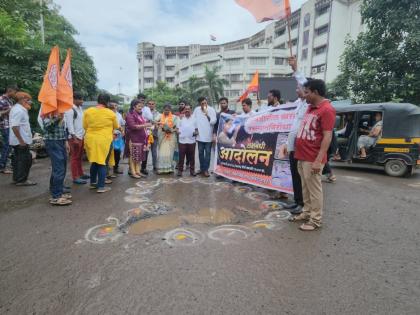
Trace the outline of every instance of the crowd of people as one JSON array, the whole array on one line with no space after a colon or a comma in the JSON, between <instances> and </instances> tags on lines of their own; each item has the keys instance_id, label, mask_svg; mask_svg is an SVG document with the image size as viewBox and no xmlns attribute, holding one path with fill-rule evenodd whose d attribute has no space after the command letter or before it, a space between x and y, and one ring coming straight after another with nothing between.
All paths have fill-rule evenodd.
<instances>
[{"instance_id":1,"label":"crowd of people","mask_svg":"<svg viewBox=\"0 0 420 315\"><path fill-rule=\"evenodd\" d=\"M219 101L219 112L209 105L207 97L199 97L195 109L187 101L180 101L176 113L170 104L164 105L162 113L158 112L155 101L140 93L131 103L127 113L121 113L118 103L107 94L99 94L96 106L82 110L83 98L79 93L74 93L74 107L63 114L39 115L38 122L43 130L46 146L51 161L50 194L51 205L67 205L73 203L69 188L64 185L67 166L67 156L70 155L70 167L73 183L77 185L89 184L89 189L95 189L97 193L105 193L111 190L112 179L124 172L119 167L121 158L128 158L128 175L136 179L148 176L148 160L157 175L175 173L179 176L183 176L183 171L188 169L190 176L210 177L210 164L213 144L216 140L218 124L222 113L235 114L228 106L228 98L222 97ZM326 91L325 83L321 80L306 78L297 71L296 59L292 57L289 61L297 82L296 116L288 138L287 146L282 146L283 154L289 156L294 192L294 203L285 206L293 214L292 221L302 221L301 230L312 231L322 226L323 198L321 176L324 168L331 172L328 165L328 152L333 134L336 117L334 108L325 97ZM19 92L16 87L9 87L0 99L1 131L3 142L0 163L0 171L4 173L13 173L13 182L18 186L28 186L37 184L28 179L32 158L29 147L32 141L32 135L28 112L31 107L32 99L30 95L24 92ZM279 90L271 90L267 97L269 107L281 107L281 94ZM243 115L254 115L251 99L242 100ZM82 165L85 152L90 165L90 173L85 175ZM12 172L7 168L7 159L11 145L13 147ZM237 135L226 137L221 130L218 141L235 141ZM195 159L196 145L198 149L199 163L199 171L197 174ZM360 139L359 148L370 144L370 139ZM373 138L378 132L380 125L378 120L378 125L367 137Z\"/></svg>"}]
</instances>

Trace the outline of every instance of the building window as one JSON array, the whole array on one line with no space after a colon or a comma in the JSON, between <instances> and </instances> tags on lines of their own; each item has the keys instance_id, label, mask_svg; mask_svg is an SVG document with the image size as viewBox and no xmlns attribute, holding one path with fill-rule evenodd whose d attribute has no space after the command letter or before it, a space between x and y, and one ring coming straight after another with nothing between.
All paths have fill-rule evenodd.
<instances>
[{"instance_id":1,"label":"building window","mask_svg":"<svg viewBox=\"0 0 420 315\"><path fill-rule=\"evenodd\" d=\"M292 46L296 46L298 42L298 39L296 38L291 41L292 45Z\"/></svg>"},{"instance_id":2,"label":"building window","mask_svg":"<svg viewBox=\"0 0 420 315\"><path fill-rule=\"evenodd\" d=\"M297 28L299 24L298 22L293 22L295 23L291 24L291 30L293 30Z\"/></svg>"},{"instance_id":3,"label":"building window","mask_svg":"<svg viewBox=\"0 0 420 315\"><path fill-rule=\"evenodd\" d=\"M325 25L320 27L315 30L316 35L319 36L324 34L328 32L329 28L329 25L327 24Z\"/></svg>"},{"instance_id":4,"label":"building window","mask_svg":"<svg viewBox=\"0 0 420 315\"><path fill-rule=\"evenodd\" d=\"M280 57L276 57L274 58L275 64L276 65L284 65L285 61L285 58Z\"/></svg>"},{"instance_id":5,"label":"building window","mask_svg":"<svg viewBox=\"0 0 420 315\"><path fill-rule=\"evenodd\" d=\"M153 83L153 78L146 78L144 79L145 83Z\"/></svg>"},{"instance_id":6,"label":"building window","mask_svg":"<svg viewBox=\"0 0 420 315\"><path fill-rule=\"evenodd\" d=\"M195 64L197 65L193 65L193 71L198 71L202 70L202 64Z\"/></svg>"},{"instance_id":7,"label":"building window","mask_svg":"<svg viewBox=\"0 0 420 315\"><path fill-rule=\"evenodd\" d=\"M283 43L279 45L274 47L274 49L286 49L286 43Z\"/></svg>"},{"instance_id":8,"label":"building window","mask_svg":"<svg viewBox=\"0 0 420 315\"><path fill-rule=\"evenodd\" d=\"M153 55L145 55L144 58L146 60L153 60Z\"/></svg>"},{"instance_id":9,"label":"building window","mask_svg":"<svg viewBox=\"0 0 420 315\"><path fill-rule=\"evenodd\" d=\"M142 82L140 78L138 82L139 84L140 85L141 85L141 81Z\"/></svg>"},{"instance_id":10,"label":"building window","mask_svg":"<svg viewBox=\"0 0 420 315\"><path fill-rule=\"evenodd\" d=\"M330 4L328 4L326 5L321 7L316 10L317 17L322 15L328 12L330 8Z\"/></svg>"},{"instance_id":11,"label":"building window","mask_svg":"<svg viewBox=\"0 0 420 315\"><path fill-rule=\"evenodd\" d=\"M174 54L166 54L166 59L170 60L171 59L176 59L176 55Z\"/></svg>"},{"instance_id":12,"label":"building window","mask_svg":"<svg viewBox=\"0 0 420 315\"><path fill-rule=\"evenodd\" d=\"M183 75L187 74L188 70L188 67L186 68L181 69L181 75Z\"/></svg>"},{"instance_id":13,"label":"building window","mask_svg":"<svg viewBox=\"0 0 420 315\"><path fill-rule=\"evenodd\" d=\"M242 81L241 76L241 74L231 74L230 77L230 82L240 82Z\"/></svg>"},{"instance_id":14,"label":"building window","mask_svg":"<svg viewBox=\"0 0 420 315\"><path fill-rule=\"evenodd\" d=\"M301 60L306 60L308 56L308 48L306 48L302 50Z\"/></svg>"},{"instance_id":15,"label":"building window","mask_svg":"<svg viewBox=\"0 0 420 315\"><path fill-rule=\"evenodd\" d=\"M174 77L167 77L166 80L166 82L171 83L175 82L174 81Z\"/></svg>"},{"instance_id":16,"label":"building window","mask_svg":"<svg viewBox=\"0 0 420 315\"><path fill-rule=\"evenodd\" d=\"M179 54L179 59L188 59L189 55L187 54Z\"/></svg>"},{"instance_id":17,"label":"building window","mask_svg":"<svg viewBox=\"0 0 420 315\"><path fill-rule=\"evenodd\" d=\"M325 53L327 49L327 45L322 45L324 46L321 46L314 48L314 53L315 55L319 55Z\"/></svg>"},{"instance_id":18,"label":"building window","mask_svg":"<svg viewBox=\"0 0 420 315\"><path fill-rule=\"evenodd\" d=\"M304 18L304 27L306 27L310 26L311 17L310 13L307 13Z\"/></svg>"},{"instance_id":19,"label":"building window","mask_svg":"<svg viewBox=\"0 0 420 315\"><path fill-rule=\"evenodd\" d=\"M231 90L230 93L230 97L236 97L240 95L241 91L239 90Z\"/></svg>"},{"instance_id":20,"label":"building window","mask_svg":"<svg viewBox=\"0 0 420 315\"><path fill-rule=\"evenodd\" d=\"M250 62L250 65L265 65L266 63L266 57L251 57L249 58Z\"/></svg>"},{"instance_id":21,"label":"building window","mask_svg":"<svg viewBox=\"0 0 420 315\"><path fill-rule=\"evenodd\" d=\"M307 46L309 42L309 30L305 30L307 31L304 31L303 36L303 46Z\"/></svg>"},{"instance_id":22,"label":"building window","mask_svg":"<svg viewBox=\"0 0 420 315\"><path fill-rule=\"evenodd\" d=\"M175 67L176 66L167 66L165 67L166 71L174 71Z\"/></svg>"},{"instance_id":23,"label":"building window","mask_svg":"<svg viewBox=\"0 0 420 315\"><path fill-rule=\"evenodd\" d=\"M324 64L320 64L322 65L313 66L312 69L312 74L322 73L326 71L326 65Z\"/></svg>"},{"instance_id":24,"label":"building window","mask_svg":"<svg viewBox=\"0 0 420 315\"><path fill-rule=\"evenodd\" d=\"M275 33L275 38L279 37L285 34L285 30L287 29L283 28L282 29L276 30Z\"/></svg>"},{"instance_id":25,"label":"building window","mask_svg":"<svg viewBox=\"0 0 420 315\"><path fill-rule=\"evenodd\" d=\"M241 58L236 58L234 59L226 59L225 62L227 66L236 66L241 64Z\"/></svg>"},{"instance_id":26,"label":"building window","mask_svg":"<svg viewBox=\"0 0 420 315\"><path fill-rule=\"evenodd\" d=\"M153 67L144 67L144 72L153 72Z\"/></svg>"}]
</instances>

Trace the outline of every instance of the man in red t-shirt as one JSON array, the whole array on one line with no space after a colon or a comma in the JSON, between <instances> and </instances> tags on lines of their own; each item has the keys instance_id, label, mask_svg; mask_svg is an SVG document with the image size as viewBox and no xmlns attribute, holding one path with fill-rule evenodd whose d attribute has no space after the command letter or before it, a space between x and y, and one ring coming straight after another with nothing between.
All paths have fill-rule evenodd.
<instances>
[{"instance_id":1,"label":"man in red t-shirt","mask_svg":"<svg viewBox=\"0 0 420 315\"><path fill-rule=\"evenodd\" d=\"M299 215L292 218L291 221L306 221L300 227L301 230L308 231L312 231L320 227L322 223L323 194L321 180L321 172L327 160L327 152L332 138L332 134L335 123L336 113L329 100L325 99L326 87L323 80L309 79L305 84L305 97L309 106L302 121L296 138L295 149L295 157L298 161L298 170L302 180L302 186L304 206L303 212Z\"/></svg>"}]
</instances>

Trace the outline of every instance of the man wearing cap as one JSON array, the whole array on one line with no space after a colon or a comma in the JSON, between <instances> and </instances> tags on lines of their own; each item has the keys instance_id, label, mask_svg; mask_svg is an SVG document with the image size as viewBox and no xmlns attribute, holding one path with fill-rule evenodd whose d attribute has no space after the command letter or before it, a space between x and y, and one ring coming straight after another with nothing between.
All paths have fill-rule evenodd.
<instances>
[{"instance_id":1,"label":"man wearing cap","mask_svg":"<svg viewBox=\"0 0 420 315\"><path fill-rule=\"evenodd\" d=\"M29 145L32 144L32 134L29 119L28 111L31 107L32 102L32 98L28 93L22 92L17 92L15 96L18 102L11 108L9 116L9 143L13 148L12 166L13 170L13 181L16 186L29 186L36 185L36 183L28 180L30 169L32 165L32 156L29 149Z\"/></svg>"}]
</instances>

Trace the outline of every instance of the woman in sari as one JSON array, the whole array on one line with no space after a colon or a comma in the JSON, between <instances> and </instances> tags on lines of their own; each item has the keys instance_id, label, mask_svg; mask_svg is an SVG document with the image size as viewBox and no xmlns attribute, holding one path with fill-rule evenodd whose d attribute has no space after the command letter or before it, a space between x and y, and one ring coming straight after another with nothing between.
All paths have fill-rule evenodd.
<instances>
[{"instance_id":1,"label":"woman in sari","mask_svg":"<svg viewBox=\"0 0 420 315\"><path fill-rule=\"evenodd\" d=\"M110 96L106 94L100 94L98 97L98 106L89 108L85 111L83 117L83 127L85 131L84 145L88 159L91 164L90 173L90 186L92 189L96 188L98 193L103 193L112 189L109 187L105 187L105 183L107 170L107 164L114 165L114 160L111 148L111 144L113 140L113 131L119 128L117 118L114 112L107 107L110 100Z\"/></svg>"},{"instance_id":2,"label":"woman in sari","mask_svg":"<svg viewBox=\"0 0 420 315\"><path fill-rule=\"evenodd\" d=\"M146 152L148 149L148 137L147 128L149 128L153 125L151 123L147 123L146 119L142 115L142 108L145 105L138 100L134 100L131 104L129 112L126 117L126 145L125 156L129 156L129 163L130 173L131 177L136 178L140 178L144 176L141 172L141 162L145 160L147 156Z\"/></svg>"},{"instance_id":3,"label":"woman in sari","mask_svg":"<svg viewBox=\"0 0 420 315\"><path fill-rule=\"evenodd\" d=\"M157 174L166 174L173 173L174 169L173 164L174 153L176 148L177 142L177 128L179 120L177 116L173 115L171 110L171 106L166 104L163 112L157 120L159 125L158 133Z\"/></svg>"}]
</instances>

